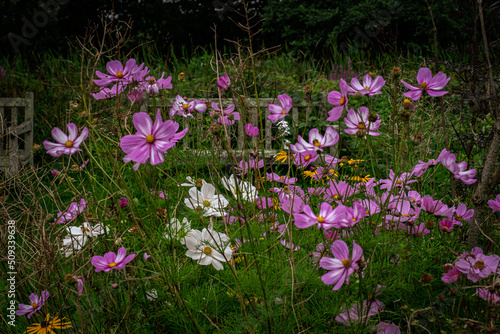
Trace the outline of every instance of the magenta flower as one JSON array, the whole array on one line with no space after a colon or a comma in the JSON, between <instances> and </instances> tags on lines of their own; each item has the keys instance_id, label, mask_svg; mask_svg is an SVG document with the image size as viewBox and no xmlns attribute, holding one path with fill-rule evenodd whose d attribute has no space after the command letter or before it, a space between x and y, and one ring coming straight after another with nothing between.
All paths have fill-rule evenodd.
<instances>
[{"instance_id":1,"label":"magenta flower","mask_svg":"<svg viewBox=\"0 0 500 334\"><path fill-rule=\"evenodd\" d=\"M347 96L348 92L355 92L347 83L344 79L340 79L340 83L339 84L340 88L340 92L336 91L333 91L328 94L328 102L335 107L328 112L329 116L326 121L337 121L342 115L343 109L347 110L348 98Z\"/></svg>"},{"instance_id":2,"label":"magenta flower","mask_svg":"<svg viewBox=\"0 0 500 334\"><path fill-rule=\"evenodd\" d=\"M27 314L27 318L30 319L31 316L39 310L41 309L41 308L49 297L49 291L45 290L41 292L40 298L37 294L33 293L29 296L29 297L31 304L26 305L24 304L18 304L19 310L15 311L16 315L21 316Z\"/></svg>"},{"instance_id":3,"label":"magenta flower","mask_svg":"<svg viewBox=\"0 0 500 334\"><path fill-rule=\"evenodd\" d=\"M407 227L408 231L408 234L425 235L430 233L430 230L426 228L426 224L424 223L419 224L421 225L409 226Z\"/></svg>"},{"instance_id":4,"label":"magenta flower","mask_svg":"<svg viewBox=\"0 0 500 334\"><path fill-rule=\"evenodd\" d=\"M383 303L377 300L372 302L368 300L364 300L361 306L358 304L354 304L349 310L344 307L340 308L341 313L335 318L336 321L341 323L347 326L358 324L362 322L366 321L366 319L382 311L383 309Z\"/></svg>"},{"instance_id":5,"label":"magenta flower","mask_svg":"<svg viewBox=\"0 0 500 334\"><path fill-rule=\"evenodd\" d=\"M143 256L145 262L146 261L152 256L150 255L145 252L144 252Z\"/></svg>"},{"instance_id":6,"label":"magenta flower","mask_svg":"<svg viewBox=\"0 0 500 334\"><path fill-rule=\"evenodd\" d=\"M387 189L387 191L392 191L390 190L394 187L405 188L408 190L411 188L407 185L418 181L416 180L410 180L413 176L409 173L402 173L400 176L396 177L396 176L392 169L391 168L389 176L389 179L383 179L379 181L379 184L382 184L379 189Z\"/></svg>"},{"instance_id":7,"label":"magenta flower","mask_svg":"<svg viewBox=\"0 0 500 334\"><path fill-rule=\"evenodd\" d=\"M453 224L462 226L462 224L460 220L463 220L467 222L471 222L471 218L472 218L474 214L474 210L473 209L467 210L467 208L465 204L461 203L459 203L456 210L455 209L455 213L453 216Z\"/></svg>"},{"instance_id":8,"label":"magenta flower","mask_svg":"<svg viewBox=\"0 0 500 334\"><path fill-rule=\"evenodd\" d=\"M125 91L125 85L114 84L111 88L103 87L103 89L102 87L98 93L94 93L90 94L94 97L95 100L108 99L116 96L120 94Z\"/></svg>"},{"instance_id":9,"label":"magenta flower","mask_svg":"<svg viewBox=\"0 0 500 334\"><path fill-rule=\"evenodd\" d=\"M321 277L324 284L331 285L335 284L332 290L339 290L344 283L349 284L349 280L350 276L354 271L359 269L358 263L362 258L363 249L353 241L353 250L351 255L349 255L349 250L347 244L341 240L334 240L330 249L334 258L324 257L320 260L320 267L331 271Z\"/></svg>"},{"instance_id":10,"label":"magenta flower","mask_svg":"<svg viewBox=\"0 0 500 334\"><path fill-rule=\"evenodd\" d=\"M58 143L53 143L48 141L44 141L43 144L48 154L54 157L58 157L63 154L70 155L78 151L82 151L79 147L83 141L87 138L89 132L88 131L87 126L83 129L80 136L78 136L78 128L74 123L70 123L67 124L68 134L67 136L60 128L56 127L52 130L52 136L56 141Z\"/></svg>"},{"instance_id":11,"label":"magenta flower","mask_svg":"<svg viewBox=\"0 0 500 334\"><path fill-rule=\"evenodd\" d=\"M107 62L106 68L109 74L105 74L99 71L96 71L96 75L101 79L99 80L93 80L97 85L101 87L107 86L114 82L119 82L124 85L126 85L132 81L133 75L142 70L144 64L137 66L135 59L129 59L126 63L124 68L120 61L114 60Z\"/></svg>"},{"instance_id":12,"label":"magenta flower","mask_svg":"<svg viewBox=\"0 0 500 334\"><path fill-rule=\"evenodd\" d=\"M444 231L450 233L453 228L453 224L451 220L449 219L444 219L439 222L439 227Z\"/></svg>"},{"instance_id":13,"label":"magenta flower","mask_svg":"<svg viewBox=\"0 0 500 334\"><path fill-rule=\"evenodd\" d=\"M276 123L276 122L285 118L288 114L292 107L292 99L286 94L281 94L283 95L278 95L278 99L281 105L270 104L269 106L269 110L271 114L267 117L273 122L271 123Z\"/></svg>"},{"instance_id":14,"label":"magenta flower","mask_svg":"<svg viewBox=\"0 0 500 334\"><path fill-rule=\"evenodd\" d=\"M266 176L267 180L272 181L279 182L277 183L291 184L295 184L297 180L297 178L291 178L287 176L280 176L277 174L273 172L271 173L266 173Z\"/></svg>"},{"instance_id":15,"label":"magenta flower","mask_svg":"<svg viewBox=\"0 0 500 334\"><path fill-rule=\"evenodd\" d=\"M150 159L151 164L154 165L164 162L164 152L174 146L178 141L184 137L188 129L187 128L180 132L176 133L180 125L172 120L163 121L158 109L156 120L153 124L150 116L144 112L134 113L133 120L134 125L138 132L133 135L129 135L125 136L121 139L120 146L127 155L122 159L126 163L133 161L137 163L133 167L136 171L141 164L145 164Z\"/></svg>"},{"instance_id":16,"label":"magenta flower","mask_svg":"<svg viewBox=\"0 0 500 334\"><path fill-rule=\"evenodd\" d=\"M479 287L476 291L476 294L482 299L487 301L492 304L495 304L500 303L500 296L495 292L491 292L487 289L479 289Z\"/></svg>"},{"instance_id":17,"label":"magenta flower","mask_svg":"<svg viewBox=\"0 0 500 334\"><path fill-rule=\"evenodd\" d=\"M250 169L256 169L263 168L264 166L264 161L262 158L261 160L249 159L249 161L248 162L244 161L243 160L239 162L239 166L238 167L234 167L236 171L237 170L242 172L236 175L245 175L248 171Z\"/></svg>"},{"instance_id":18,"label":"magenta flower","mask_svg":"<svg viewBox=\"0 0 500 334\"><path fill-rule=\"evenodd\" d=\"M121 197L118 202L119 206L122 208L124 208L128 206L128 202L127 198L123 197Z\"/></svg>"},{"instance_id":19,"label":"magenta flower","mask_svg":"<svg viewBox=\"0 0 500 334\"><path fill-rule=\"evenodd\" d=\"M68 208L66 212L59 212L56 219L53 220L57 223L62 224L67 223L71 221L84 211L87 205L86 201L83 199L81 199L79 204L76 202L72 202Z\"/></svg>"},{"instance_id":20,"label":"magenta flower","mask_svg":"<svg viewBox=\"0 0 500 334\"><path fill-rule=\"evenodd\" d=\"M333 227L337 228L340 221L344 218L345 214L345 207L339 206L333 209L329 203L323 202L320 207L319 214L315 215L312 211L310 205L305 205L303 209L304 214L298 213L294 213L295 225L299 228L307 228L316 225L318 229L325 228L323 229L327 230Z\"/></svg>"},{"instance_id":21,"label":"magenta flower","mask_svg":"<svg viewBox=\"0 0 500 334\"><path fill-rule=\"evenodd\" d=\"M199 100L193 100L188 102L183 98L179 95L177 95L174 103L170 111L170 116L172 117L178 115L185 117L195 117L191 114L195 111L199 112L203 112L207 109L207 105L203 102Z\"/></svg>"},{"instance_id":22,"label":"magenta flower","mask_svg":"<svg viewBox=\"0 0 500 334\"><path fill-rule=\"evenodd\" d=\"M357 112L352 109L348 110L347 117L344 118L344 121L347 127L344 131L349 134L356 135L359 131L363 136L366 140L366 134L373 136L377 136L381 134L375 131L380 127L381 120L378 116L378 114L376 114L377 119L374 123L369 120L369 109L365 107L360 107Z\"/></svg>"},{"instance_id":23,"label":"magenta flower","mask_svg":"<svg viewBox=\"0 0 500 334\"><path fill-rule=\"evenodd\" d=\"M138 87L134 87L134 88L130 90L127 94L127 97L130 102L135 103L140 102L143 96L142 90L138 89Z\"/></svg>"},{"instance_id":24,"label":"magenta flower","mask_svg":"<svg viewBox=\"0 0 500 334\"><path fill-rule=\"evenodd\" d=\"M324 136L320 134L318 129L314 128L309 132L309 142L306 142L299 134L298 139L299 143L294 145L290 145L291 150L296 153L318 150L323 151L323 148L329 147L334 145L338 142L339 138L339 134L331 127L327 127L326 131Z\"/></svg>"},{"instance_id":25,"label":"magenta flower","mask_svg":"<svg viewBox=\"0 0 500 334\"><path fill-rule=\"evenodd\" d=\"M354 202L352 208L348 207L345 207L344 211L344 215L343 219L339 222L338 227L343 228L351 227L358 223L358 222L366 216L366 211L367 211L363 206L363 205L358 202ZM340 206L336 208L342 207L344 205L338 205Z\"/></svg>"},{"instance_id":26,"label":"magenta flower","mask_svg":"<svg viewBox=\"0 0 500 334\"><path fill-rule=\"evenodd\" d=\"M452 283L459 280L461 273L459 269L455 267L452 268L452 269L445 273L443 277L441 278L443 282L448 283L446 284Z\"/></svg>"},{"instance_id":27,"label":"magenta flower","mask_svg":"<svg viewBox=\"0 0 500 334\"><path fill-rule=\"evenodd\" d=\"M299 153L295 154L294 161L293 161L298 167L302 167L302 168L306 167L311 163L313 162L319 157L318 153L314 150L310 151L306 151Z\"/></svg>"},{"instance_id":28,"label":"magenta flower","mask_svg":"<svg viewBox=\"0 0 500 334\"><path fill-rule=\"evenodd\" d=\"M170 76L166 77L168 78L163 78L164 76L164 72L162 72L162 74L161 78L157 79L154 78L156 77L150 76L145 78L145 82L143 84L144 88L148 94L153 95L154 95L158 94L160 89L172 89L172 85L171 83L172 77Z\"/></svg>"},{"instance_id":29,"label":"magenta flower","mask_svg":"<svg viewBox=\"0 0 500 334\"><path fill-rule=\"evenodd\" d=\"M380 322L372 328L375 330L376 330L376 334L400 334L401 332L400 328L396 325L393 323Z\"/></svg>"},{"instance_id":30,"label":"magenta flower","mask_svg":"<svg viewBox=\"0 0 500 334\"><path fill-rule=\"evenodd\" d=\"M246 134L250 137L254 137L258 135L259 133L259 129L258 127L254 127L251 123L249 123L245 125L245 130Z\"/></svg>"},{"instance_id":31,"label":"magenta flower","mask_svg":"<svg viewBox=\"0 0 500 334\"><path fill-rule=\"evenodd\" d=\"M488 201L488 205L492 210L493 212L500 211L500 194L496 196L495 200L490 200Z\"/></svg>"},{"instance_id":32,"label":"magenta flower","mask_svg":"<svg viewBox=\"0 0 500 334\"><path fill-rule=\"evenodd\" d=\"M91 260L91 264L95 267L95 271L98 272L103 271L107 273L113 269L120 270L124 268L126 264L133 260L137 254L131 254L126 257L126 249L123 247L121 247L116 254L113 252L109 252L102 256L94 256Z\"/></svg>"},{"instance_id":33,"label":"magenta flower","mask_svg":"<svg viewBox=\"0 0 500 334\"><path fill-rule=\"evenodd\" d=\"M430 96L437 97L445 95L449 91L442 91L442 90L450 80L444 73L440 72L434 77L432 77L432 71L428 68L421 68L417 75L417 81L420 86L416 87L410 85L401 79L401 81L410 91L403 94L405 96L410 98L415 101L419 99L423 91L426 91Z\"/></svg>"},{"instance_id":34,"label":"magenta flower","mask_svg":"<svg viewBox=\"0 0 500 334\"><path fill-rule=\"evenodd\" d=\"M368 94L370 96L381 94L382 89L385 84L385 80L380 76L377 76L374 81L371 76L367 74L364 76L362 86L357 78L351 78L351 85L353 89L364 95ZM349 93L352 95L355 93Z\"/></svg>"},{"instance_id":35,"label":"magenta flower","mask_svg":"<svg viewBox=\"0 0 500 334\"><path fill-rule=\"evenodd\" d=\"M226 91L230 87L231 83L231 81L227 74L228 73L224 73L224 76L222 76L218 79L217 84L217 85L222 91Z\"/></svg>"},{"instance_id":36,"label":"magenta flower","mask_svg":"<svg viewBox=\"0 0 500 334\"><path fill-rule=\"evenodd\" d=\"M227 108L223 110L219 109L219 108L215 102L212 102L212 107L213 111L209 113L212 116L219 116L216 121L218 123L224 125L233 125L235 122L235 120L240 120L240 116L239 112L234 112L235 106L234 104L230 104Z\"/></svg>"}]
</instances>

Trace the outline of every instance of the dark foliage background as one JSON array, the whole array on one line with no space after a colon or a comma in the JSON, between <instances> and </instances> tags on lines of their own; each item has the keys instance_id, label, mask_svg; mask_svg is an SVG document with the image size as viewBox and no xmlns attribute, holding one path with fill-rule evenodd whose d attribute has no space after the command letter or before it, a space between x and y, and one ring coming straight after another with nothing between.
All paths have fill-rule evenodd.
<instances>
[{"instance_id":1,"label":"dark foliage background","mask_svg":"<svg viewBox=\"0 0 500 334\"><path fill-rule=\"evenodd\" d=\"M166 54L172 51L179 53L184 49L189 53L197 46L205 47L214 44L213 24L217 25L220 46L230 46L226 40L247 39L247 35L235 26L232 20L243 22L241 0L116 0L112 1L92 0L0 0L0 52L5 55L40 53L46 51L71 52L68 43L83 35L90 24L99 22L102 15L125 21L133 20L132 46L153 40L161 53ZM320 56L327 56L339 50L345 52L364 50L371 54L406 49L426 53L430 52L432 44L432 24L425 0L406 1L400 0L319 0L312 1L294 0L248 0L250 15L256 14L254 23L263 18L262 32L254 41L256 47L263 46L287 45L287 50L295 53L299 51ZM444 49L453 46L463 50L469 48L476 50L481 37L475 0L429 0L436 22L440 47ZM499 45L500 27L500 10L491 7L495 0L486 0L483 5L489 38L493 46Z\"/></svg>"}]
</instances>

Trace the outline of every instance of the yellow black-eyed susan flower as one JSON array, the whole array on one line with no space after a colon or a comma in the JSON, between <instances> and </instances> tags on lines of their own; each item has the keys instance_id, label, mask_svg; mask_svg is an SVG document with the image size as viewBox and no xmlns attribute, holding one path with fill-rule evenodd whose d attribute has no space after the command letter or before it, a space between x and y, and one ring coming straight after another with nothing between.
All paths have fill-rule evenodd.
<instances>
[{"instance_id":1,"label":"yellow black-eyed susan flower","mask_svg":"<svg viewBox=\"0 0 500 334\"><path fill-rule=\"evenodd\" d=\"M40 323L36 323L32 324L28 327L24 333L33 334L48 334L53 333L53 334L57 333L52 330L54 329L64 329L72 327L70 321L65 321L65 317L61 318L56 316L50 321L50 314L47 314L44 321Z\"/></svg>"}]
</instances>

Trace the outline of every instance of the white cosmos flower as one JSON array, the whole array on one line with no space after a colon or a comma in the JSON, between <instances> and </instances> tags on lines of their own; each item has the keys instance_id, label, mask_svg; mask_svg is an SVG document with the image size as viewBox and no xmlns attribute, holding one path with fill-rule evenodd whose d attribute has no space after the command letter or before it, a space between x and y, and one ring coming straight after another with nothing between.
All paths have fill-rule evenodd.
<instances>
[{"instance_id":1,"label":"white cosmos flower","mask_svg":"<svg viewBox=\"0 0 500 334\"><path fill-rule=\"evenodd\" d=\"M188 176L186 178L187 182L185 183L180 184L180 186L195 187L200 187L207 183L205 180L199 178L197 179L193 179L192 177Z\"/></svg>"},{"instance_id":2,"label":"white cosmos flower","mask_svg":"<svg viewBox=\"0 0 500 334\"><path fill-rule=\"evenodd\" d=\"M177 218L173 218L170 220L170 224L167 225L167 231L164 235L166 239L175 239L179 240L181 244L185 244L185 238L187 235L191 230L191 223L184 217L181 223Z\"/></svg>"},{"instance_id":3,"label":"white cosmos flower","mask_svg":"<svg viewBox=\"0 0 500 334\"><path fill-rule=\"evenodd\" d=\"M239 194L243 200L254 202L257 196L257 191L255 187L249 182L236 179L233 174L229 179L224 176L221 180L223 185L226 189L232 193L235 198L237 198Z\"/></svg>"},{"instance_id":4,"label":"white cosmos flower","mask_svg":"<svg viewBox=\"0 0 500 334\"><path fill-rule=\"evenodd\" d=\"M64 255L67 257L74 254L76 250L77 251L81 250L88 240L88 238L95 237L105 233L109 233L109 228L104 226L100 223L92 226L88 222L84 222L81 226L70 226L66 228L68 234L63 240L63 244L61 249Z\"/></svg>"},{"instance_id":5,"label":"white cosmos flower","mask_svg":"<svg viewBox=\"0 0 500 334\"><path fill-rule=\"evenodd\" d=\"M224 215L223 208L225 208L229 203L225 197L221 195L216 195L216 189L212 184L206 183L201 188L199 191L196 187L190 188L189 193L190 197L184 200L186 206L192 209L200 209L204 211L203 215L207 217L212 216L220 217L220 216Z\"/></svg>"},{"instance_id":6,"label":"white cosmos flower","mask_svg":"<svg viewBox=\"0 0 500 334\"><path fill-rule=\"evenodd\" d=\"M213 265L215 269L222 270L223 266L221 262L228 262L231 258L233 250L231 248L227 235L211 230L204 228L201 232L198 230L191 230L186 237L186 245L188 249L185 255L197 261L201 265Z\"/></svg>"},{"instance_id":7,"label":"white cosmos flower","mask_svg":"<svg viewBox=\"0 0 500 334\"><path fill-rule=\"evenodd\" d=\"M82 249L85 244L87 239L83 237L74 237L70 235L67 235L63 240L63 241L62 245L60 249L63 255L64 253L65 257L67 257L71 256L78 252Z\"/></svg>"}]
</instances>

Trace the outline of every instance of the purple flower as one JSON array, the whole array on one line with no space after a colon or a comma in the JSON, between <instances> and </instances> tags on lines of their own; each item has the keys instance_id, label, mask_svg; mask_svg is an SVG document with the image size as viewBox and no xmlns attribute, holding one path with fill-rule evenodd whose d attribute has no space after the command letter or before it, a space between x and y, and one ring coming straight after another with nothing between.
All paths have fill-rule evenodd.
<instances>
[{"instance_id":1,"label":"purple flower","mask_svg":"<svg viewBox=\"0 0 500 334\"><path fill-rule=\"evenodd\" d=\"M297 180L297 178L291 178L287 176L280 176L277 174L273 172L271 173L266 173L266 176L267 180L272 181L279 182L277 183L291 184L295 184L295 183Z\"/></svg>"},{"instance_id":2,"label":"purple flower","mask_svg":"<svg viewBox=\"0 0 500 334\"><path fill-rule=\"evenodd\" d=\"M451 220L449 219L444 219L439 222L439 227L444 231L450 233L453 228L453 224Z\"/></svg>"},{"instance_id":3,"label":"purple flower","mask_svg":"<svg viewBox=\"0 0 500 334\"><path fill-rule=\"evenodd\" d=\"M233 125L235 122L235 120L240 120L240 116L239 112L233 112L235 107L235 105L234 104L230 104L227 108L223 110L219 109L219 108L215 102L212 102L212 109L215 111L210 112L211 117L212 116L219 116L216 121L218 123L224 125Z\"/></svg>"},{"instance_id":4,"label":"purple flower","mask_svg":"<svg viewBox=\"0 0 500 334\"><path fill-rule=\"evenodd\" d=\"M489 302L490 303L495 304L500 303L500 299L499 295L495 292L491 292L487 289L479 289L479 287L476 291L476 293L480 298Z\"/></svg>"},{"instance_id":5,"label":"purple flower","mask_svg":"<svg viewBox=\"0 0 500 334\"><path fill-rule=\"evenodd\" d=\"M155 79L155 77L151 76L145 78L145 82L143 84L144 88L148 94L153 95L154 95L158 94L160 89L172 89L172 87L171 80L172 80L171 76L166 77L168 78L163 78L164 76L164 72L162 72L162 75L160 79Z\"/></svg>"},{"instance_id":6,"label":"purple flower","mask_svg":"<svg viewBox=\"0 0 500 334\"><path fill-rule=\"evenodd\" d=\"M325 228L323 229L327 230L333 227L337 228L340 221L344 218L345 214L345 207L339 206L333 209L329 203L323 202L320 207L319 214L315 215L309 205L304 205L303 210L304 214L298 213L294 213L295 225L299 228L307 228L316 225L318 229Z\"/></svg>"},{"instance_id":7,"label":"purple flower","mask_svg":"<svg viewBox=\"0 0 500 334\"><path fill-rule=\"evenodd\" d=\"M467 208L465 204L461 203L459 203L456 210L455 209L455 213L453 216L453 224L462 226L462 224L459 219L466 221L467 222L471 222L471 218L472 218L474 214L474 210L473 209L467 210Z\"/></svg>"},{"instance_id":8,"label":"purple flower","mask_svg":"<svg viewBox=\"0 0 500 334\"><path fill-rule=\"evenodd\" d=\"M320 267L331 271L321 277L324 284L331 285L335 284L332 290L339 290L344 283L349 284L350 275L360 268L357 262L362 259L363 249L353 241L353 250L351 255L349 255L349 250L347 244L341 240L334 240L330 249L334 258L324 257L320 260Z\"/></svg>"},{"instance_id":9,"label":"purple flower","mask_svg":"<svg viewBox=\"0 0 500 334\"><path fill-rule=\"evenodd\" d=\"M86 201L82 198L79 205L77 202L72 202L68 208L66 212L59 212L56 219L53 220L57 223L60 224L68 223L77 217L78 215L84 211L87 205Z\"/></svg>"},{"instance_id":10,"label":"purple flower","mask_svg":"<svg viewBox=\"0 0 500 334\"><path fill-rule=\"evenodd\" d=\"M377 76L374 81L371 76L367 74L364 76L362 86L357 78L351 78L351 85L353 89L364 95L368 94L370 97L374 95L381 94L381 90L385 84L385 80L380 76ZM355 93L349 93L352 95Z\"/></svg>"},{"instance_id":11,"label":"purple flower","mask_svg":"<svg viewBox=\"0 0 500 334\"><path fill-rule=\"evenodd\" d=\"M387 189L387 191L389 191L394 187L400 187L400 188L404 187L408 190L411 188L407 185L418 181L416 180L410 180L412 176L410 173L402 173L400 176L396 177L396 176L392 169L391 168L389 176L389 179L383 179L379 181L379 184L382 184L379 189Z\"/></svg>"},{"instance_id":12,"label":"purple flower","mask_svg":"<svg viewBox=\"0 0 500 334\"><path fill-rule=\"evenodd\" d=\"M113 252L109 252L102 256L94 256L91 260L91 264L95 267L95 271L98 272L103 271L107 273L113 269L120 270L124 268L126 264L133 260L137 254L131 254L126 257L126 249L123 247L121 247L116 254Z\"/></svg>"},{"instance_id":13,"label":"purple flower","mask_svg":"<svg viewBox=\"0 0 500 334\"><path fill-rule=\"evenodd\" d=\"M127 198L123 197L121 197L118 202L119 206L122 208L124 208L128 206L128 202Z\"/></svg>"},{"instance_id":14,"label":"purple flower","mask_svg":"<svg viewBox=\"0 0 500 334\"><path fill-rule=\"evenodd\" d=\"M408 234L425 235L430 233L430 230L426 228L426 224L425 223L421 223L421 224L417 226L418 225L412 226L408 226Z\"/></svg>"},{"instance_id":15,"label":"purple flower","mask_svg":"<svg viewBox=\"0 0 500 334\"><path fill-rule=\"evenodd\" d=\"M228 73L224 73L224 76L222 76L218 79L217 84L217 85L222 91L226 91L230 87L231 83L231 81L227 74Z\"/></svg>"},{"instance_id":16,"label":"purple flower","mask_svg":"<svg viewBox=\"0 0 500 334\"><path fill-rule=\"evenodd\" d=\"M376 113L377 119L374 123L369 120L369 109L365 107L360 107L357 112L352 109L348 110L347 117L344 118L344 121L347 127L344 131L349 134L355 135L361 133L366 140L366 134L373 136L377 136L381 134L375 131L380 127L381 120Z\"/></svg>"},{"instance_id":17,"label":"purple flower","mask_svg":"<svg viewBox=\"0 0 500 334\"><path fill-rule=\"evenodd\" d=\"M203 102L199 100L194 100L187 102L184 98L179 95L177 95L174 103L170 111L170 116L172 117L178 115L185 117L194 117L191 113L195 111L199 112L203 112L207 109L207 105Z\"/></svg>"},{"instance_id":18,"label":"purple flower","mask_svg":"<svg viewBox=\"0 0 500 334\"><path fill-rule=\"evenodd\" d=\"M254 127L251 123L249 123L245 125L245 130L246 134L250 137L254 137L258 135L259 133L259 129L258 127Z\"/></svg>"},{"instance_id":19,"label":"purple flower","mask_svg":"<svg viewBox=\"0 0 500 334\"><path fill-rule=\"evenodd\" d=\"M495 200L490 200L488 201L488 205L492 210L493 212L500 211L500 194L496 196Z\"/></svg>"},{"instance_id":20,"label":"purple flower","mask_svg":"<svg viewBox=\"0 0 500 334\"><path fill-rule=\"evenodd\" d=\"M145 164L150 159L151 164L154 165L164 162L164 152L174 146L178 141L184 137L188 129L187 128L180 132L176 133L179 127L179 124L171 120L163 122L159 110L158 110L156 119L153 125L150 115L144 112L134 113L133 120L134 125L138 132L134 135L127 135L122 138L120 144L121 149L127 154L122 160L126 163L133 161L137 163L133 167L136 171L141 164Z\"/></svg>"},{"instance_id":21,"label":"purple flower","mask_svg":"<svg viewBox=\"0 0 500 334\"><path fill-rule=\"evenodd\" d=\"M336 321L341 323L347 326L353 325L364 321L368 318L378 313L383 310L383 303L377 300L374 301L364 300L361 306L358 304L353 305L348 311L345 307L341 307L341 313L335 319Z\"/></svg>"},{"instance_id":22,"label":"purple flower","mask_svg":"<svg viewBox=\"0 0 500 334\"><path fill-rule=\"evenodd\" d=\"M354 202L353 204L353 208L347 207L345 207L344 212L344 216L339 223L338 226L342 228L352 227L353 226L366 216L366 210L363 206L363 205L358 202ZM344 205L338 205L337 209L343 206Z\"/></svg>"},{"instance_id":23,"label":"purple flower","mask_svg":"<svg viewBox=\"0 0 500 334\"><path fill-rule=\"evenodd\" d=\"M283 95L278 95L278 99L281 105L270 104L269 106L269 110L271 114L267 117L273 122L271 123L276 123L276 122L285 118L288 114L292 107L292 99L286 94L281 94Z\"/></svg>"},{"instance_id":24,"label":"purple flower","mask_svg":"<svg viewBox=\"0 0 500 334\"><path fill-rule=\"evenodd\" d=\"M328 112L329 116L326 121L337 121L341 117L344 108L347 110L348 99L347 94L349 92L355 92L347 83L344 79L340 79L340 83L339 84L341 92L333 91L328 94L328 101L330 104L336 106Z\"/></svg>"},{"instance_id":25,"label":"purple flower","mask_svg":"<svg viewBox=\"0 0 500 334\"><path fill-rule=\"evenodd\" d=\"M380 322L372 328L375 330L376 330L376 334L400 334L401 332L400 328L396 325L393 323Z\"/></svg>"},{"instance_id":26,"label":"purple flower","mask_svg":"<svg viewBox=\"0 0 500 334\"><path fill-rule=\"evenodd\" d=\"M426 91L430 96L437 97L445 95L448 91L442 91L442 90L450 80L444 73L440 72L434 77L432 77L432 71L428 68L421 68L417 75L417 81L420 86L416 87L410 85L401 79L401 81L410 91L403 94L403 95L412 99L413 100L418 100L420 97L423 91Z\"/></svg>"},{"instance_id":27,"label":"purple flower","mask_svg":"<svg viewBox=\"0 0 500 334\"><path fill-rule=\"evenodd\" d=\"M61 173L60 171L53 169L55 170L51 170L51 174L56 177L60 175Z\"/></svg>"},{"instance_id":28,"label":"purple flower","mask_svg":"<svg viewBox=\"0 0 500 334\"><path fill-rule=\"evenodd\" d=\"M30 319L31 316L39 310L41 309L41 308L49 297L49 291L45 290L41 292L40 298L37 294L33 293L29 296L29 297L31 304L26 305L24 304L20 304L18 305L19 309L15 313L19 316L27 314L27 318Z\"/></svg>"},{"instance_id":29,"label":"purple flower","mask_svg":"<svg viewBox=\"0 0 500 334\"><path fill-rule=\"evenodd\" d=\"M141 71L144 65L137 66L135 59L129 59L126 63L124 68L120 61L114 60L107 62L106 68L109 74L105 74L99 71L96 71L96 75L101 79L99 80L93 80L97 85L101 87L107 86L114 82L118 82L125 85L131 82L134 74Z\"/></svg>"},{"instance_id":30,"label":"purple flower","mask_svg":"<svg viewBox=\"0 0 500 334\"><path fill-rule=\"evenodd\" d=\"M306 142L299 134L298 139L299 143L294 145L290 145L291 150L296 153L301 153L301 152L318 150L323 151L323 148L329 147L334 145L338 142L339 138L339 134L331 127L327 127L326 131L324 136L320 134L318 129L315 128L309 131L309 142Z\"/></svg>"},{"instance_id":31,"label":"purple flower","mask_svg":"<svg viewBox=\"0 0 500 334\"><path fill-rule=\"evenodd\" d=\"M134 87L131 91L127 93L127 97L130 102L135 103L140 102L143 96L143 94L141 90L136 87Z\"/></svg>"},{"instance_id":32,"label":"purple flower","mask_svg":"<svg viewBox=\"0 0 500 334\"><path fill-rule=\"evenodd\" d=\"M125 85L116 84L109 88L105 87L101 88L99 92L98 93L94 93L90 94L94 97L95 100L108 99L116 96L124 92L125 90Z\"/></svg>"},{"instance_id":33,"label":"purple flower","mask_svg":"<svg viewBox=\"0 0 500 334\"><path fill-rule=\"evenodd\" d=\"M313 162L319 157L318 153L314 150L310 151L306 151L296 154L295 153L294 161L293 161L298 167L302 167L302 168L306 167L311 163Z\"/></svg>"},{"instance_id":34,"label":"purple flower","mask_svg":"<svg viewBox=\"0 0 500 334\"><path fill-rule=\"evenodd\" d=\"M238 167L234 167L236 171L237 170L242 172L241 173L236 175L245 175L248 171L249 169L253 169L258 168L256 169L262 168L264 167L264 163L263 159L262 159L258 161L254 159L249 159L249 161L248 162L244 161L243 160L239 162L239 166Z\"/></svg>"},{"instance_id":35,"label":"purple flower","mask_svg":"<svg viewBox=\"0 0 500 334\"><path fill-rule=\"evenodd\" d=\"M83 141L87 138L89 132L88 131L87 127L84 127L80 136L78 136L78 128L74 123L70 123L67 124L68 134L67 136L60 128L56 127L52 130L52 136L56 141L58 143L53 143L48 141L44 141L43 144L48 154L54 157L58 157L63 154L70 155L78 151L82 151L79 147Z\"/></svg>"},{"instance_id":36,"label":"purple flower","mask_svg":"<svg viewBox=\"0 0 500 334\"><path fill-rule=\"evenodd\" d=\"M452 268L452 269L445 273L443 277L441 278L443 282L448 283L446 284L452 283L460 279L461 273L459 269L455 267Z\"/></svg>"},{"instance_id":37,"label":"purple flower","mask_svg":"<svg viewBox=\"0 0 500 334\"><path fill-rule=\"evenodd\" d=\"M146 261L152 256L150 255L145 252L143 255L144 261Z\"/></svg>"},{"instance_id":38,"label":"purple flower","mask_svg":"<svg viewBox=\"0 0 500 334\"><path fill-rule=\"evenodd\" d=\"M467 274L467 278L474 282L476 282L481 278L487 277L493 273L499 271L500 273L499 267L500 257L497 255L490 255L488 256L481 253L475 255L471 254L465 257L458 260L455 265L462 273Z\"/></svg>"}]
</instances>

